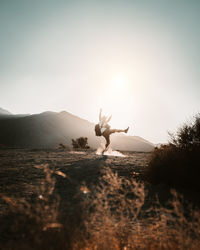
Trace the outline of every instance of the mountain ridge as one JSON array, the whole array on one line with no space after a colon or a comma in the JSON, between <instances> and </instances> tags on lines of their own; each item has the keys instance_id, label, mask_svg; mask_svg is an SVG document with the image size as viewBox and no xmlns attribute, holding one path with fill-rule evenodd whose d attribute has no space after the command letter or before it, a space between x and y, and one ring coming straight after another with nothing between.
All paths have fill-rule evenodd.
<instances>
[{"instance_id":1,"label":"mountain ridge","mask_svg":"<svg viewBox=\"0 0 200 250\"><path fill-rule=\"evenodd\" d=\"M28 115L22 115L17 117L14 115L4 119L0 119L0 144L7 146L5 147L28 148L53 148L58 147L59 143L67 144L71 144L71 140L82 136L88 138L88 142L90 147L95 149L98 148L103 141L103 137L95 137L94 126L95 124L72 114L66 111L56 112L46 111L38 114ZM123 134L115 134L111 136L111 147L115 149L121 150L132 151L146 151L144 152L152 151L154 147L153 144L142 138L138 137L130 136Z\"/></svg>"},{"instance_id":2,"label":"mountain ridge","mask_svg":"<svg viewBox=\"0 0 200 250\"><path fill-rule=\"evenodd\" d=\"M7 110L4 109L0 107L0 115L12 115L12 113Z\"/></svg>"}]
</instances>

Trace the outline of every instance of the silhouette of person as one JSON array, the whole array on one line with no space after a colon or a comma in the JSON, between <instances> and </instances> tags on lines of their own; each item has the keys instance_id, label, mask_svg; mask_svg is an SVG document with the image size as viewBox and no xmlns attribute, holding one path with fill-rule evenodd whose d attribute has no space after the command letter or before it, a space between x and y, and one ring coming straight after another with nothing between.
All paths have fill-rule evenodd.
<instances>
[{"instance_id":1,"label":"silhouette of person","mask_svg":"<svg viewBox=\"0 0 200 250\"><path fill-rule=\"evenodd\" d=\"M101 136L103 136L105 138L106 142L105 148L102 153L103 154L106 150L108 147L110 143L110 135L114 133L119 132L117 133L122 132L127 133L129 129L129 127L128 127L125 129L124 130L120 129L111 129L109 124L107 123L111 120L112 116L112 114L108 119L106 116L102 116L102 109L100 109L99 118L99 123L98 123L100 131Z\"/></svg>"}]
</instances>

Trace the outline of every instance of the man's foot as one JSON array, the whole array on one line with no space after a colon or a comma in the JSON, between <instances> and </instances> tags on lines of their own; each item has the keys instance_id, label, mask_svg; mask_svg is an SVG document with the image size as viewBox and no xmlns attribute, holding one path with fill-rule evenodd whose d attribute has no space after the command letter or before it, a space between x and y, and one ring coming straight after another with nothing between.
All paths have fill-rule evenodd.
<instances>
[{"instance_id":1,"label":"man's foot","mask_svg":"<svg viewBox=\"0 0 200 250\"><path fill-rule=\"evenodd\" d=\"M104 151L101 152L102 156L106 150L106 148L102 150Z\"/></svg>"},{"instance_id":2,"label":"man's foot","mask_svg":"<svg viewBox=\"0 0 200 250\"><path fill-rule=\"evenodd\" d=\"M104 148L102 152L102 156L108 149L108 146Z\"/></svg>"},{"instance_id":3,"label":"man's foot","mask_svg":"<svg viewBox=\"0 0 200 250\"><path fill-rule=\"evenodd\" d=\"M129 127L123 131L125 132L126 133L127 133L129 129Z\"/></svg>"}]
</instances>

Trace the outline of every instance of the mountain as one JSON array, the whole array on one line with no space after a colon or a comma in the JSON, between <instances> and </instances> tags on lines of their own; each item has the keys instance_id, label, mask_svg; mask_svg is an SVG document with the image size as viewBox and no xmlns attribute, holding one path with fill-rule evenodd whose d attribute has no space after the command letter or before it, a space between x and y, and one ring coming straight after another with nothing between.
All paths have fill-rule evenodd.
<instances>
[{"instance_id":1,"label":"mountain","mask_svg":"<svg viewBox=\"0 0 200 250\"><path fill-rule=\"evenodd\" d=\"M29 116L29 114L13 114L10 112L4 109L0 108L0 120L9 118L13 118L22 117Z\"/></svg>"},{"instance_id":2,"label":"mountain","mask_svg":"<svg viewBox=\"0 0 200 250\"><path fill-rule=\"evenodd\" d=\"M96 137L94 131L94 124L88 121L78 117L65 111L58 113L48 111L40 114L28 115L20 117L18 116L10 116L6 119L0 119L0 144L4 145L8 147L27 148L53 148L57 147L59 143L67 144L71 144L71 139L75 139L82 136L87 137L90 148L98 148L100 145L100 143L105 140L101 137ZM147 141L139 137L132 136L128 136L124 134L115 134L111 136L111 145L113 149L132 151L150 151L154 149L154 145Z\"/></svg>"},{"instance_id":3,"label":"mountain","mask_svg":"<svg viewBox=\"0 0 200 250\"><path fill-rule=\"evenodd\" d=\"M10 112L4 109L0 108L0 116L5 115L12 115Z\"/></svg>"}]
</instances>

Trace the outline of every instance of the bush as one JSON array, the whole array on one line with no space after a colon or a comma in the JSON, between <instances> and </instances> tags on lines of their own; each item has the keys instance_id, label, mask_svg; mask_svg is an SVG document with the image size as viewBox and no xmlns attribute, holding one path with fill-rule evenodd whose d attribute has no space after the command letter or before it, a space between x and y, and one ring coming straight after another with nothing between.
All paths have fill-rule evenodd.
<instances>
[{"instance_id":1,"label":"bush","mask_svg":"<svg viewBox=\"0 0 200 250\"><path fill-rule=\"evenodd\" d=\"M200 191L200 184L199 180L200 170L199 166L200 158L200 113L194 117L194 121L189 124L185 124L180 128L178 130L176 134L170 134L171 138L170 142L166 145L161 145L161 147L154 150L151 156L149 164L146 173L146 177L152 182L156 184L163 182L170 185L175 186L180 186L190 188L196 188Z\"/></svg>"},{"instance_id":2,"label":"bush","mask_svg":"<svg viewBox=\"0 0 200 250\"><path fill-rule=\"evenodd\" d=\"M192 121L190 124L185 124L180 128L178 130L176 134L177 135L170 134L171 136L171 140L173 144L180 148L192 150L195 148L199 148L200 146L200 113L194 117L193 123Z\"/></svg>"},{"instance_id":3,"label":"bush","mask_svg":"<svg viewBox=\"0 0 200 250\"><path fill-rule=\"evenodd\" d=\"M72 139L72 145L74 149L80 149L78 148L83 149L88 149L90 148L88 144L88 138L86 137L81 137L77 139L76 140Z\"/></svg>"},{"instance_id":4,"label":"bush","mask_svg":"<svg viewBox=\"0 0 200 250\"><path fill-rule=\"evenodd\" d=\"M70 146L68 145L64 145L63 143L59 143L58 149L69 151L70 151Z\"/></svg>"}]
</instances>

